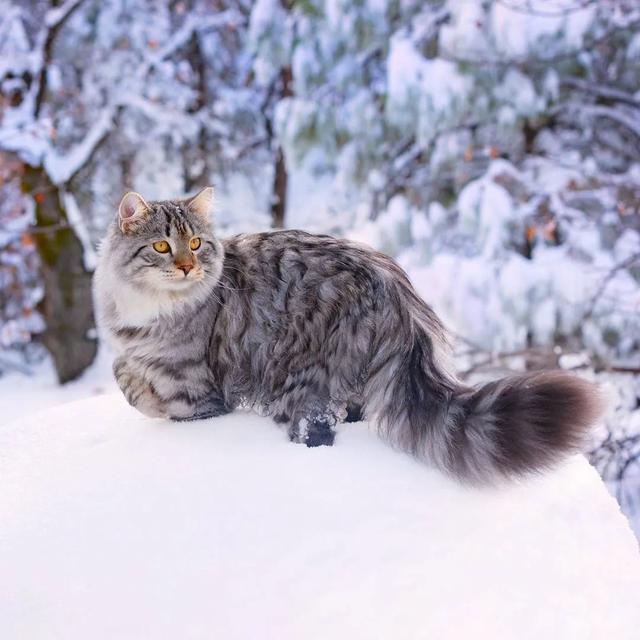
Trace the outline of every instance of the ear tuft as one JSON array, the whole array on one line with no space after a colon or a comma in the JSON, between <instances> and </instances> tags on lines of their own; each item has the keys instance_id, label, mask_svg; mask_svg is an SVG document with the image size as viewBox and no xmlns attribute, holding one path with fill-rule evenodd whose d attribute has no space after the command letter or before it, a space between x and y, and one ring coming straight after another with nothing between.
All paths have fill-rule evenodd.
<instances>
[{"instance_id":1,"label":"ear tuft","mask_svg":"<svg viewBox=\"0 0 640 640\"><path fill-rule=\"evenodd\" d=\"M206 187L199 192L195 197L188 201L187 205L190 211L208 219L213 214L214 195L214 191L213 187Z\"/></svg>"},{"instance_id":2,"label":"ear tuft","mask_svg":"<svg viewBox=\"0 0 640 640\"><path fill-rule=\"evenodd\" d=\"M120 227L125 233L149 211L149 206L141 195L135 192L128 192L123 198L119 206L119 213Z\"/></svg>"}]
</instances>

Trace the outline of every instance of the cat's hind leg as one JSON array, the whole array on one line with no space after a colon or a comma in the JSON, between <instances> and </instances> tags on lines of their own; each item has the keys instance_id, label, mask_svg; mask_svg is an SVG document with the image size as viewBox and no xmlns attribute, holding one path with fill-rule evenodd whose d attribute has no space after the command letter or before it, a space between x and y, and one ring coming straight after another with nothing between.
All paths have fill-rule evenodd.
<instances>
[{"instance_id":1,"label":"cat's hind leg","mask_svg":"<svg viewBox=\"0 0 640 640\"><path fill-rule=\"evenodd\" d=\"M348 423L360 422L365 419L363 407L361 402L352 401L347 403L346 408L346 415L344 418L343 422Z\"/></svg>"},{"instance_id":2,"label":"cat's hind leg","mask_svg":"<svg viewBox=\"0 0 640 640\"><path fill-rule=\"evenodd\" d=\"M302 410L292 410L288 412L284 410L279 411L272 416L275 423L288 425L287 431L290 442L306 444L308 447L329 446L333 445L335 438L335 426L338 421L334 412L324 403L317 403Z\"/></svg>"},{"instance_id":3,"label":"cat's hind leg","mask_svg":"<svg viewBox=\"0 0 640 640\"><path fill-rule=\"evenodd\" d=\"M291 423L289 427L289 437L292 442L304 443L307 447L328 446L332 446L335 439L335 426L337 421L332 412L326 410L324 411L313 411L306 415L299 417L296 421Z\"/></svg>"},{"instance_id":4,"label":"cat's hind leg","mask_svg":"<svg viewBox=\"0 0 640 640\"><path fill-rule=\"evenodd\" d=\"M330 391L326 367L313 363L303 368L288 374L279 391L270 404L270 412L275 422L288 425L287 430L290 441L305 444L309 447L330 446L335 442L335 426L340 420L344 411L339 410L340 403L335 402Z\"/></svg>"},{"instance_id":5,"label":"cat's hind leg","mask_svg":"<svg viewBox=\"0 0 640 640\"><path fill-rule=\"evenodd\" d=\"M304 442L309 448L324 445L329 446L333 445L336 433L335 428L338 421L347 423L363 421L364 417L362 406L358 403L348 403L340 416L327 407L321 409L320 405L298 419L297 423L291 423L289 430L290 440L297 442Z\"/></svg>"}]
</instances>

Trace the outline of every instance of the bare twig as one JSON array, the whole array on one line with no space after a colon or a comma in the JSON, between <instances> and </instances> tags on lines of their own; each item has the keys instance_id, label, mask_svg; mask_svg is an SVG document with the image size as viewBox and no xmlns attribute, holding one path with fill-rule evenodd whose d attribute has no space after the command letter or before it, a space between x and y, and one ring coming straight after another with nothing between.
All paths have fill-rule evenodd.
<instances>
[{"instance_id":1,"label":"bare twig","mask_svg":"<svg viewBox=\"0 0 640 640\"><path fill-rule=\"evenodd\" d=\"M59 32L67 21L80 6L84 0L68 0L60 6L51 8L46 14L44 21L45 27L38 38L39 60L40 65L37 74L37 80L35 84L34 113L34 119L38 119L44 100L47 88L47 79L48 69L53 53L54 42Z\"/></svg>"},{"instance_id":2,"label":"bare twig","mask_svg":"<svg viewBox=\"0 0 640 640\"><path fill-rule=\"evenodd\" d=\"M600 105L577 105L568 105L569 110L595 118L606 118L624 127L640 139L640 115L636 114L635 117L622 111L621 109L615 109L611 107Z\"/></svg>"},{"instance_id":3,"label":"bare twig","mask_svg":"<svg viewBox=\"0 0 640 640\"><path fill-rule=\"evenodd\" d=\"M594 312L597 301L602 295L615 275L621 270L628 268L640 260L640 251L631 255L624 260L612 267L612 268L603 279L598 288L592 297L588 305L587 310L583 317L583 321L591 318Z\"/></svg>"},{"instance_id":4,"label":"bare twig","mask_svg":"<svg viewBox=\"0 0 640 640\"><path fill-rule=\"evenodd\" d=\"M640 100L636 99L633 95L615 88L572 77L566 77L561 80L561 84L578 89L585 92L610 100L627 104L634 107L640 107Z\"/></svg>"},{"instance_id":5,"label":"bare twig","mask_svg":"<svg viewBox=\"0 0 640 640\"><path fill-rule=\"evenodd\" d=\"M494 2L512 11L534 16L553 18L554 17L563 17L575 12L582 10L596 3L596 0L578 0L572 4L570 4L565 7L560 7L555 11L551 11L543 10L532 7L530 1L519 5L518 0L506 1L508 0L494 0Z\"/></svg>"}]
</instances>

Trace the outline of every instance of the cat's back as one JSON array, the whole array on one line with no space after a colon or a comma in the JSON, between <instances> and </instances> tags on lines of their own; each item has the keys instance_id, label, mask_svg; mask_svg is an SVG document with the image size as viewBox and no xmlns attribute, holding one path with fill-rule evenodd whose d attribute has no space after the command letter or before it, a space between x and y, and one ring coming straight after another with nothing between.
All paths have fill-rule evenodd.
<instances>
[{"instance_id":1,"label":"cat's back","mask_svg":"<svg viewBox=\"0 0 640 640\"><path fill-rule=\"evenodd\" d=\"M241 257L250 262L264 260L269 258L280 259L289 252L302 256L309 259L317 255L338 252L347 250L349 241L322 234L315 234L300 230L291 229L239 234L222 240L226 258Z\"/></svg>"},{"instance_id":2,"label":"cat's back","mask_svg":"<svg viewBox=\"0 0 640 640\"><path fill-rule=\"evenodd\" d=\"M318 278L327 278L352 276L364 281L405 275L391 258L366 245L346 239L320 234L314 234L300 230L279 230L252 234L240 234L223 240L225 255L225 274L232 280L250 280L258 276L263 277L273 284L301 279L311 283Z\"/></svg>"}]
</instances>

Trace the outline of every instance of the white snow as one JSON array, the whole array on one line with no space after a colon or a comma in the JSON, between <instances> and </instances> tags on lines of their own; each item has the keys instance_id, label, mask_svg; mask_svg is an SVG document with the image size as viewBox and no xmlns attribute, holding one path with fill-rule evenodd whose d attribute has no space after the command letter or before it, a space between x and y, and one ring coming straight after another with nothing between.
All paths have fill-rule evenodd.
<instances>
[{"instance_id":1,"label":"white snow","mask_svg":"<svg viewBox=\"0 0 640 640\"><path fill-rule=\"evenodd\" d=\"M145 418L127 406L120 394L80 401L26 417L0 428L0 638L45 638L225 638L485 638L489 639L590 638L636 639L640 623L640 555L629 527L595 472L582 457L575 457L551 472L494 489L466 489L385 445L363 424L341 426L335 447L314 449L292 444L270 420L243 413L207 421L179 424Z\"/></svg>"},{"instance_id":2,"label":"white snow","mask_svg":"<svg viewBox=\"0 0 640 640\"><path fill-rule=\"evenodd\" d=\"M555 2L547 0L535 0L530 3L515 0L511 3L497 1L491 5L491 20L497 51L503 55L516 57L525 55L532 50L539 50L547 55L561 51L580 49L583 44L584 35L591 25L596 15L596 3L584 3L584 8L579 8L580 3L572 0L560 0ZM554 47L549 51L550 46Z\"/></svg>"},{"instance_id":3,"label":"white snow","mask_svg":"<svg viewBox=\"0 0 640 640\"><path fill-rule=\"evenodd\" d=\"M74 10L82 0L68 0L60 6L46 12L44 23L50 29L54 28L62 22L70 12Z\"/></svg>"},{"instance_id":4,"label":"white snow","mask_svg":"<svg viewBox=\"0 0 640 640\"><path fill-rule=\"evenodd\" d=\"M97 117L94 123L82 141L73 148L61 155L52 148L50 148L44 158L44 166L49 176L54 183L60 185L66 183L79 170L85 165L98 144L109 132L113 128L116 108L108 105Z\"/></svg>"},{"instance_id":5,"label":"white snow","mask_svg":"<svg viewBox=\"0 0 640 640\"><path fill-rule=\"evenodd\" d=\"M97 265L97 253L91 241L90 235L85 223L81 212L78 206L76 199L72 193L67 191L62 191L61 195L67 218L83 248L83 263L88 272L94 271Z\"/></svg>"},{"instance_id":6,"label":"white snow","mask_svg":"<svg viewBox=\"0 0 640 640\"><path fill-rule=\"evenodd\" d=\"M7 372L0 377L0 430L4 424L26 416L31 413L73 401L118 391L112 372L113 355L108 351L106 345L101 345L96 359L89 369L84 372L80 379L62 385L58 383L53 363L50 358L46 358L43 362L34 367L26 366L32 375L25 375L19 371Z\"/></svg>"},{"instance_id":7,"label":"white snow","mask_svg":"<svg viewBox=\"0 0 640 640\"><path fill-rule=\"evenodd\" d=\"M456 65L450 61L442 59L425 59L417 50L411 40L403 35L396 35L391 39L387 67L388 104L386 108L389 121L398 126L410 126L415 120L415 111L418 107L418 131L425 145L444 125L452 123L460 112L466 109L472 86L468 79L461 74ZM416 100L419 95L418 106Z\"/></svg>"}]
</instances>

